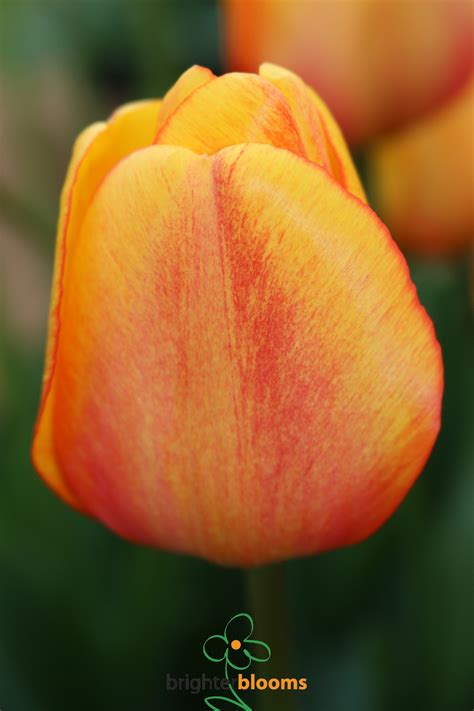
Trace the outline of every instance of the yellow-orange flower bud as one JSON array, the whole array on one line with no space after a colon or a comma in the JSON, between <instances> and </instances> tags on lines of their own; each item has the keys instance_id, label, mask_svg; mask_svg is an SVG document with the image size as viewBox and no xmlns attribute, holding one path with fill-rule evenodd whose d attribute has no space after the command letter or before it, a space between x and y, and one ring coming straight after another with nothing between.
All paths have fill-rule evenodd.
<instances>
[{"instance_id":1,"label":"yellow-orange flower bud","mask_svg":"<svg viewBox=\"0 0 474 711\"><path fill-rule=\"evenodd\" d=\"M276 66L264 65L258 75L230 74L218 78L196 66L184 74L163 100L131 104L113 115L108 123L91 126L77 140L62 197L43 395L33 446L33 460L42 477L65 500L131 540L230 564L249 565L321 551L359 541L375 531L397 507L423 467L438 432L442 386L441 357L431 322L419 303L403 257L383 225L369 207L339 129L323 103L298 77Z\"/></svg>"}]
</instances>

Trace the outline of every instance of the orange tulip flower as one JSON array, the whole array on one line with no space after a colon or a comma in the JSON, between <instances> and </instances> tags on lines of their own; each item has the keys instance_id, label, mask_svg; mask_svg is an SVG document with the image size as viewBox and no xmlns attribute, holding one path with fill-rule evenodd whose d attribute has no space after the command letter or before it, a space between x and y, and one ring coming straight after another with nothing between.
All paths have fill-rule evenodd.
<instances>
[{"instance_id":1,"label":"orange tulip flower","mask_svg":"<svg viewBox=\"0 0 474 711\"><path fill-rule=\"evenodd\" d=\"M428 0L417 2L406 0L353 0L346 2L334 0L222 0L226 43L225 50L230 70L254 71L260 62L268 59L282 64L299 73L327 101L349 142L356 144L423 114L457 91L472 73L474 63L473 6L471 0Z\"/></svg>"},{"instance_id":2,"label":"orange tulip flower","mask_svg":"<svg viewBox=\"0 0 474 711\"><path fill-rule=\"evenodd\" d=\"M230 74L218 78L196 66L184 74L163 100L126 105L107 122L91 126L77 140L62 197L44 387L33 447L34 464L44 479L64 500L134 541L230 564L249 565L321 551L362 540L378 528L396 508L424 466L438 432L442 383L440 350L429 319L419 303L404 260L387 231L369 207L337 125L322 102L293 73L265 64L258 75Z\"/></svg>"},{"instance_id":3,"label":"orange tulip flower","mask_svg":"<svg viewBox=\"0 0 474 711\"><path fill-rule=\"evenodd\" d=\"M446 106L400 132L386 138L375 144L369 157L368 166L376 202L382 216L390 228L395 239L404 247L415 252L431 255L452 255L467 250L469 244L474 244L474 84L472 81L459 95Z\"/></svg>"}]
</instances>

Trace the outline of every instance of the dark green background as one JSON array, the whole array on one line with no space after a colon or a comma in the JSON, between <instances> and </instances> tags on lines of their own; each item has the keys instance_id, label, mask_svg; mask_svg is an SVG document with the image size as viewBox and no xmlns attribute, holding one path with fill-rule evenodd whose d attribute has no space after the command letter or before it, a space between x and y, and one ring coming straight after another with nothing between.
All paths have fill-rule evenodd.
<instances>
[{"instance_id":1,"label":"dark green background","mask_svg":"<svg viewBox=\"0 0 474 711\"><path fill-rule=\"evenodd\" d=\"M35 475L28 458L40 388L46 307L32 338L19 337L15 325L16 299L34 299L33 287L8 250L6 268L15 278L14 294L7 299L1 326L0 611L0 711L137 711L204 708L203 696L165 692L165 677L220 673L202 657L201 646L208 634L219 633L230 616L247 608L243 574L199 561L132 546L60 503ZM452 711L472 708L473 559L474 443L474 326L469 308L467 259L449 263L409 261L421 299L433 319L444 351L446 378L442 433L427 468L403 505L379 533L357 547L287 564L296 655L289 675L310 677L310 690L301 697L301 708L325 711ZM43 269L51 270L58 196L73 139L82 126L108 115L119 103L146 96L160 96L190 64L201 63L220 73L218 7L212 2L161 2L2 0L0 17L2 114L7 120L0 147L8 144L8 156L0 181L1 229L8 231Z\"/></svg>"}]
</instances>

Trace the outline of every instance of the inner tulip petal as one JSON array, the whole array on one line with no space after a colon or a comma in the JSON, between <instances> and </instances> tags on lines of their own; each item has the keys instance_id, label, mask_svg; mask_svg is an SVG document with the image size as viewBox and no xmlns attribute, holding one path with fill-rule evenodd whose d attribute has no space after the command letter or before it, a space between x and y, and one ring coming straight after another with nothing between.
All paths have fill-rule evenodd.
<instances>
[{"instance_id":1,"label":"inner tulip petal","mask_svg":"<svg viewBox=\"0 0 474 711\"><path fill-rule=\"evenodd\" d=\"M321 165L344 187L350 192L365 202L366 198L365 194L342 133L327 107L320 97L295 74L274 64L265 63L260 66L259 74L272 82L284 95L292 111L303 138L306 155L309 159Z\"/></svg>"},{"instance_id":2,"label":"inner tulip petal","mask_svg":"<svg viewBox=\"0 0 474 711\"><path fill-rule=\"evenodd\" d=\"M232 73L220 77L204 84L188 96L169 117L156 136L155 144L179 145L201 154L213 154L227 146L247 142L270 144L287 149L301 155L305 154L303 143L291 111L282 93L269 81L256 75Z\"/></svg>"},{"instance_id":3,"label":"inner tulip petal","mask_svg":"<svg viewBox=\"0 0 474 711\"><path fill-rule=\"evenodd\" d=\"M169 117L195 90L216 78L214 74L207 68L195 65L182 74L175 84L171 88L167 93L163 99L159 114L156 130L159 131L167 121Z\"/></svg>"}]
</instances>

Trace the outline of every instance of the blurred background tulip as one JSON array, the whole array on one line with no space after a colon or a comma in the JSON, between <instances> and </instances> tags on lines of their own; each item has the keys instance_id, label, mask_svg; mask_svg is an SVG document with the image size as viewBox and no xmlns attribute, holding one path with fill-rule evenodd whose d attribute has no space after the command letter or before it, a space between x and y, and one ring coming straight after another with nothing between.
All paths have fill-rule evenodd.
<instances>
[{"instance_id":1,"label":"blurred background tulip","mask_svg":"<svg viewBox=\"0 0 474 711\"><path fill-rule=\"evenodd\" d=\"M339 122L347 141L361 149L361 143L370 152L362 160L369 171L368 186L374 204L398 243L411 252L433 256L462 254L474 240L474 124L473 101L474 37L474 3L470 0L431 0L410 2L403 0L355 0L351 2L322 0L222 0L225 23L224 55L229 68L251 70L262 60L280 62L297 72L321 94Z\"/></svg>"},{"instance_id":2,"label":"blurred background tulip","mask_svg":"<svg viewBox=\"0 0 474 711\"><path fill-rule=\"evenodd\" d=\"M355 145L416 118L445 100L459 89L471 74L474 62L473 51L473 6L470 0L223 0L225 22L225 55L228 67L234 70L252 71L263 61L277 62L295 71L320 94L329 105L349 142Z\"/></svg>"},{"instance_id":3,"label":"blurred background tulip","mask_svg":"<svg viewBox=\"0 0 474 711\"><path fill-rule=\"evenodd\" d=\"M58 0L4 0L0 5L0 262L3 310L0 330L0 708L27 711L120 711L193 710L202 706L202 696L166 691L166 675L199 677L215 671L203 665L202 645L205 639L248 603L241 575L190 557L173 555L128 543L65 505L37 478L30 461L30 445L40 394L58 200L74 139L85 125L109 116L116 106L143 97L162 96L180 73L196 62L219 74L227 69L221 59L225 35L215 0L135 0L70 1ZM469 303L469 268L461 252L457 259L435 261L409 256L410 272L442 346L446 381L440 435L428 464L407 499L380 532L357 546L288 563L290 602L296 636L294 674L310 677L311 687L300 699L300 711L400 711L449 711L473 706L472 634L474 589L471 573L474 487L474 328ZM405 52L427 37L421 28L415 37L407 22ZM440 68L437 61L425 68L427 81L435 81ZM406 2L405 6L425 8L427 3ZM353 3L344 1L348 22ZM379 37L382 44L389 42L389 30ZM416 64L403 73L410 78ZM364 185L371 196L375 186Z\"/></svg>"},{"instance_id":4,"label":"blurred background tulip","mask_svg":"<svg viewBox=\"0 0 474 711\"><path fill-rule=\"evenodd\" d=\"M411 251L429 255L452 255L466 251L469 245L474 245L474 84L472 80L462 91L440 108L400 131L378 141L371 147L368 160L368 174L375 204L400 244Z\"/></svg>"}]
</instances>

